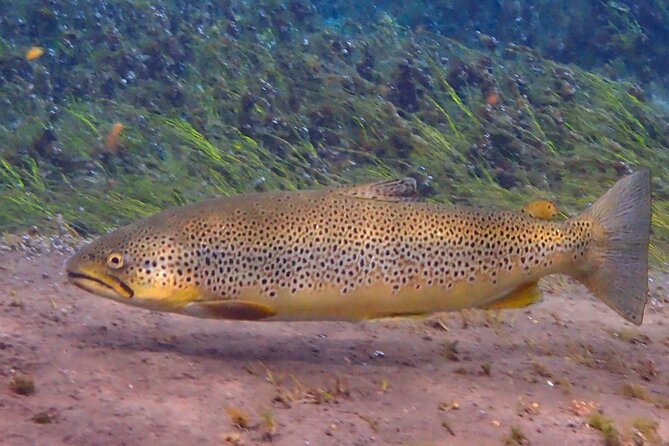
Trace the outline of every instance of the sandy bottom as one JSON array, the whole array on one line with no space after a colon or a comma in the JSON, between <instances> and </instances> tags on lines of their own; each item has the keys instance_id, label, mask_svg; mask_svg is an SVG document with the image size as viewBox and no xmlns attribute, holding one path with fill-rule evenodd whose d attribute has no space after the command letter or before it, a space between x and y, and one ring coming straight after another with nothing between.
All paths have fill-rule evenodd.
<instances>
[{"instance_id":1,"label":"sandy bottom","mask_svg":"<svg viewBox=\"0 0 669 446\"><path fill-rule=\"evenodd\" d=\"M357 323L247 323L207 320L155 313L97 298L63 283L61 268L65 257L54 255L30 258L14 253L3 253L0 274L0 445L218 445L222 444L331 445L483 445L487 444L604 445L603 434L586 423L595 409L610 417L623 440L661 444L669 439L669 276L653 273L652 300L642 327L632 327L581 288L558 278L547 283L545 301L527 310L493 312L473 311L433 316L427 319L402 319ZM34 380L35 392L26 396L17 393L17 376ZM657 422L655 432L635 432L635 419Z\"/></svg>"}]
</instances>

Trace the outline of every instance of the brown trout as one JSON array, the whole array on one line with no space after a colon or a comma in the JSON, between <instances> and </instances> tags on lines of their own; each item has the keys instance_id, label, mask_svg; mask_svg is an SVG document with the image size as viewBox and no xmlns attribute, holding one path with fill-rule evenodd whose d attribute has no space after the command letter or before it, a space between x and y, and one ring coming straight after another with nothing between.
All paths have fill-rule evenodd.
<instances>
[{"instance_id":1,"label":"brown trout","mask_svg":"<svg viewBox=\"0 0 669 446\"><path fill-rule=\"evenodd\" d=\"M560 273L572 276L627 320L639 325L642 321L648 286L648 249L651 211L649 170L642 170L622 179L581 215L559 222L519 212L439 205L416 200L416 184L411 178L351 187L307 191L260 193L221 198L167 210L112 232L85 247L66 262L68 280L85 290L126 304L201 317L243 320L350 320L424 314L467 308L508 308L528 305L540 299L537 283L544 276Z\"/></svg>"}]
</instances>

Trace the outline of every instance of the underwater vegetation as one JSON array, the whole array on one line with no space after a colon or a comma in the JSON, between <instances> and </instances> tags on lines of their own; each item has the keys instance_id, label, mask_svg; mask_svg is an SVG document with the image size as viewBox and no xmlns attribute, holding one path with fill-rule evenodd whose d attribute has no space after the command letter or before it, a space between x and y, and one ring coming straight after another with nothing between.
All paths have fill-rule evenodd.
<instances>
[{"instance_id":1,"label":"underwater vegetation","mask_svg":"<svg viewBox=\"0 0 669 446\"><path fill-rule=\"evenodd\" d=\"M666 95L669 80L665 74L669 68L669 6L664 0L625 0L615 1L585 0L577 2L559 2L548 0L507 1L489 0L419 0L408 2L399 2L390 0L374 1L353 1L319 2L324 12L334 16L344 16L363 21L368 17L388 12L398 19L399 23L416 30L424 29L457 39L469 47L494 49L512 43L528 46L559 62L576 64L587 69L594 69L613 79L634 80L652 91L656 87Z\"/></svg>"},{"instance_id":2,"label":"underwater vegetation","mask_svg":"<svg viewBox=\"0 0 669 446\"><path fill-rule=\"evenodd\" d=\"M13 231L62 219L78 234L96 234L169 206L242 191L303 188L404 176L414 176L427 199L443 202L507 206L518 209L537 198L554 200L565 215L575 214L636 165L651 167L654 177L654 252L659 259L669 235L669 121L646 98L638 84L615 81L580 67L552 61L525 44L487 40L473 31L458 41L435 27L404 23L411 15L405 11L397 17L378 6L365 22L346 17L343 3L293 1L209 2L119 0L95 2L29 0L0 7L0 230ZM448 10L448 2L435 2L426 11ZM579 63L578 59L545 52L547 56ZM44 49L38 57L27 57L32 48Z\"/></svg>"}]
</instances>

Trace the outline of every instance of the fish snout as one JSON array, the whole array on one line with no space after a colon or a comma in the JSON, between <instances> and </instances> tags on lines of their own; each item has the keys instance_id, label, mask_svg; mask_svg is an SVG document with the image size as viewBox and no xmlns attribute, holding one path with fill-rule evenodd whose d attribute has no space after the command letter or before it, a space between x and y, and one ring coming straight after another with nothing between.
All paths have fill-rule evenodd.
<instances>
[{"instance_id":1,"label":"fish snout","mask_svg":"<svg viewBox=\"0 0 669 446\"><path fill-rule=\"evenodd\" d=\"M94 264L90 264L82 259L81 255L76 254L65 262L65 272L67 282L87 291L95 294L114 299L129 299L134 296L134 292L124 281L101 270Z\"/></svg>"}]
</instances>

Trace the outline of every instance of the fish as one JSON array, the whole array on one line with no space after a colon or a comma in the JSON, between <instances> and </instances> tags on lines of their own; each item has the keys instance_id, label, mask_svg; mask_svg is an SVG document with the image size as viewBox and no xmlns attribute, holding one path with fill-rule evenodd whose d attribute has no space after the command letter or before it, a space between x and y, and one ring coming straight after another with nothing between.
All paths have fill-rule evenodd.
<instances>
[{"instance_id":1,"label":"fish","mask_svg":"<svg viewBox=\"0 0 669 446\"><path fill-rule=\"evenodd\" d=\"M44 52L45 52L43 48L37 46L33 46L27 50L25 56L26 60L31 61L35 60L43 56Z\"/></svg>"},{"instance_id":2,"label":"fish","mask_svg":"<svg viewBox=\"0 0 669 446\"><path fill-rule=\"evenodd\" d=\"M120 140L120 136L125 127L123 123L117 122L113 124L113 125L105 139L105 147L109 152L115 153L118 151Z\"/></svg>"},{"instance_id":3,"label":"fish","mask_svg":"<svg viewBox=\"0 0 669 446\"><path fill-rule=\"evenodd\" d=\"M521 209L521 213L537 218L550 220L553 218L559 213L559 209L557 205L553 202L549 200L538 200L531 202Z\"/></svg>"},{"instance_id":4,"label":"fish","mask_svg":"<svg viewBox=\"0 0 669 446\"><path fill-rule=\"evenodd\" d=\"M487 96L486 94L485 100L488 105L493 106L499 105L501 101L501 97L499 93L495 91L490 92Z\"/></svg>"},{"instance_id":5,"label":"fish","mask_svg":"<svg viewBox=\"0 0 669 446\"><path fill-rule=\"evenodd\" d=\"M64 263L68 281L86 291L123 303L148 309L208 318L257 321L338 320L350 321L402 316L413 317L466 308L519 308L540 301L539 279L552 274L566 274L585 285L592 293L628 321L641 325L648 292L648 250L651 216L650 171L643 169L618 180L603 196L577 216L558 222L510 210L445 205L422 200L417 196L415 180L409 178L358 185L313 190L261 192L212 199L163 211L102 236L73 255Z\"/></svg>"}]
</instances>

